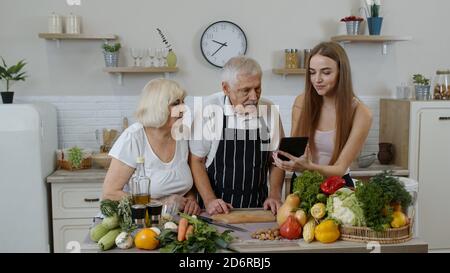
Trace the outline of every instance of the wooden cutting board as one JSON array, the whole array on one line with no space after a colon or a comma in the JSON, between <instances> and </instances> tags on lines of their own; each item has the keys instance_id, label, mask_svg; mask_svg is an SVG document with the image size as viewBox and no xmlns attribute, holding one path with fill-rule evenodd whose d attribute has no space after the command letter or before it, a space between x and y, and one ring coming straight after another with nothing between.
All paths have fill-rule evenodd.
<instances>
[{"instance_id":1,"label":"wooden cutting board","mask_svg":"<svg viewBox=\"0 0 450 273\"><path fill-rule=\"evenodd\" d=\"M270 210L256 209L236 209L227 214L217 214L210 217L219 222L231 224L244 223L272 222L273 222L277 219Z\"/></svg>"}]
</instances>

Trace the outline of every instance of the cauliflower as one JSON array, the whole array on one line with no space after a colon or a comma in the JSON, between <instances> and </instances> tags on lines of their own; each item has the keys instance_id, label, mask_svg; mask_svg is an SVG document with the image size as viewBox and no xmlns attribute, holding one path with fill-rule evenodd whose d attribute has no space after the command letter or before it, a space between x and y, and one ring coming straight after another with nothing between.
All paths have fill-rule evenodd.
<instances>
[{"instance_id":1,"label":"cauliflower","mask_svg":"<svg viewBox=\"0 0 450 273\"><path fill-rule=\"evenodd\" d=\"M356 226L364 226L365 222L363 212L361 205L358 201L353 191L347 188L341 188L332 195L329 196L327 203L327 209L329 217L335 219L343 225Z\"/></svg>"}]
</instances>

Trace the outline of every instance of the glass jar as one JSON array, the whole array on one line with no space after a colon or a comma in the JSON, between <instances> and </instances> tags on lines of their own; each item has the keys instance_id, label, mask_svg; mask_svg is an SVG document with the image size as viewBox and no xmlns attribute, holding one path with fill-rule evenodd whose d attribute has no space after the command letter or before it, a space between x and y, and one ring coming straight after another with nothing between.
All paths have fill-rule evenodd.
<instances>
[{"instance_id":1,"label":"glass jar","mask_svg":"<svg viewBox=\"0 0 450 273\"><path fill-rule=\"evenodd\" d=\"M298 68L298 50L296 49L285 49L285 68L288 69L293 69Z\"/></svg>"},{"instance_id":2,"label":"glass jar","mask_svg":"<svg viewBox=\"0 0 450 273\"><path fill-rule=\"evenodd\" d=\"M433 98L436 100L450 100L450 70L437 70L434 78L433 91Z\"/></svg>"}]
</instances>

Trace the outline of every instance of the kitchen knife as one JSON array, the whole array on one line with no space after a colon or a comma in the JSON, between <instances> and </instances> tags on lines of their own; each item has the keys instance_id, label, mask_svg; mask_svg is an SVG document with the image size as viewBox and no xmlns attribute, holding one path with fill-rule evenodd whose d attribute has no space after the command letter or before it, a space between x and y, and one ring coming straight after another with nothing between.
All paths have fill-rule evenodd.
<instances>
[{"instance_id":1,"label":"kitchen knife","mask_svg":"<svg viewBox=\"0 0 450 273\"><path fill-rule=\"evenodd\" d=\"M238 231L243 232L248 232L248 230L228 224L222 223L215 221L212 219L208 217L197 215L197 218L206 222L209 224L210 224L223 227L229 229Z\"/></svg>"}]
</instances>

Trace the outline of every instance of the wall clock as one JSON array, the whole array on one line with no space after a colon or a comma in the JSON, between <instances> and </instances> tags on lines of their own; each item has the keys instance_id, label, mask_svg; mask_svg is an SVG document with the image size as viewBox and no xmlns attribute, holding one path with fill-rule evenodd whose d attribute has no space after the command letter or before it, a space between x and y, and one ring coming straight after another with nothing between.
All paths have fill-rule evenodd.
<instances>
[{"instance_id":1,"label":"wall clock","mask_svg":"<svg viewBox=\"0 0 450 273\"><path fill-rule=\"evenodd\" d=\"M227 21L219 21L213 23L206 28L201 37L200 46L202 54L207 61L214 66L221 68L231 58L240 55L245 55L247 48L247 39L244 32L237 24Z\"/></svg>"}]
</instances>

